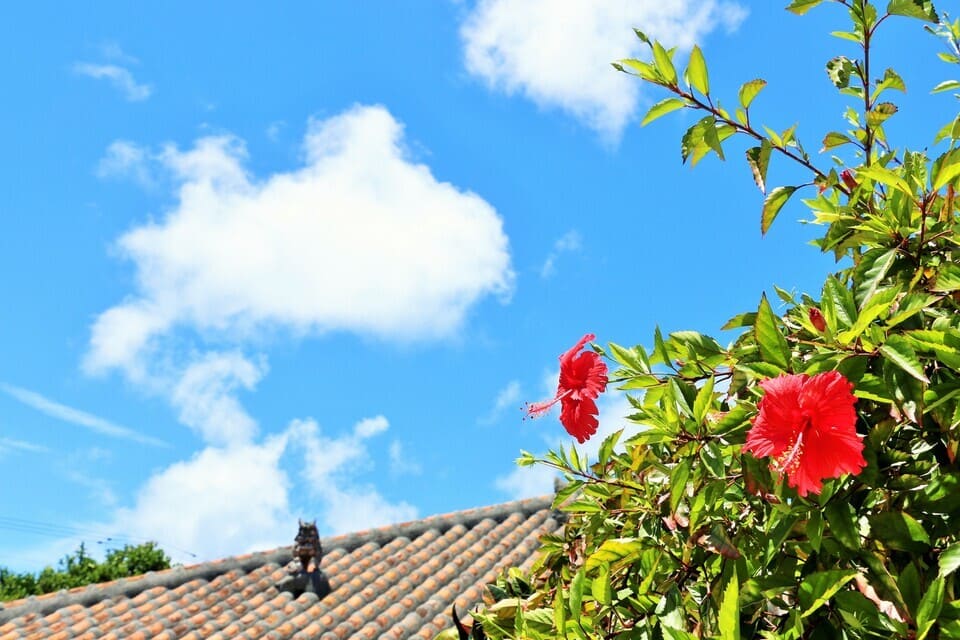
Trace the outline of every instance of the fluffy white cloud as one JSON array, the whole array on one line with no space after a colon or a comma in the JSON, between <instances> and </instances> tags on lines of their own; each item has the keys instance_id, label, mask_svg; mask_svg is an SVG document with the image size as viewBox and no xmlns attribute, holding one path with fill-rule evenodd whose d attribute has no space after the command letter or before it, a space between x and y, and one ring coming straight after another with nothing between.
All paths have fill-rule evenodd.
<instances>
[{"instance_id":1,"label":"fluffy white cloud","mask_svg":"<svg viewBox=\"0 0 960 640\"><path fill-rule=\"evenodd\" d=\"M73 68L76 73L96 79L104 79L111 83L116 89L122 93L127 100L132 102L145 100L152 95L153 89L149 84L138 83L127 68L114 64L76 63Z\"/></svg>"},{"instance_id":2,"label":"fluffy white cloud","mask_svg":"<svg viewBox=\"0 0 960 640\"><path fill-rule=\"evenodd\" d=\"M391 475L418 475L423 472L421 465L412 458L398 439L391 442L388 453L389 457L389 467Z\"/></svg>"},{"instance_id":3,"label":"fluffy white cloud","mask_svg":"<svg viewBox=\"0 0 960 640\"><path fill-rule=\"evenodd\" d=\"M721 0L596 0L558 3L552 0L479 0L461 27L466 69L492 86L508 93L521 92L540 106L557 106L576 117L608 139L615 140L635 113L639 98L639 82L611 69L610 61L643 55L642 45L631 29L635 27L667 43L687 49L719 25L733 31L744 18L747 12L738 5Z\"/></svg>"},{"instance_id":4,"label":"fluffy white cloud","mask_svg":"<svg viewBox=\"0 0 960 640\"><path fill-rule=\"evenodd\" d=\"M324 527L335 534L350 532L400 521L412 520L417 517L417 508L405 502L391 503L372 486L357 482L356 475L371 464L365 441L387 430L388 422L382 415L358 422L351 434L334 438L322 434L318 425L312 421L297 422L291 428L291 436L300 443L304 451L304 476L312 493L320 500L323 507L320 517Z\"/></svg>"},{"instance_id":5,"label":"fluffy white cloud","mask_svg":"<svg viewBox=\"0 0 960 640\"><path fill-rule=\"evenodd\" d=\"M256 423L241 406L235 395L238 389L252 390L265 373L266 364L255 364L238 352L218 353L210 351L188 365L173 389L171 395L171 402L179 412L179 418L182 423L198 431L207 442L218 444L236 443L249 441L255 434L257 429Z\"/></svg>"},{"instance_id":6,"label":"fluffy white cloud","mask_svg":"<svg viewBox=\"0 0 960 640\"><path fill-rule=\"evenodd\" d=\"M143 373L143 357L155 342L180 327L240 339L262 327L278 327L301 333L343 330L394 340L438 339L455 333L469 309L486 295L509 296L513 286L508 241L496 210L479 196L436 179L427 166L411 161L403 151L403 128L384 107L356 107L335 117L311 122L304 143L305 167L257 181L244 169L245 147L238 139L223 136L203 138L186 152L170 146L154 156L179 182L177 204L160 219L131 230L118 241L119 252L136 264L137 294L101 314L94 324L85 365L91 373L118 367L134 378Z\"/></svg>"},{"instance_id":7,"label":"fluffy white cloud","mask_svg":"<svg viewBox=\"0 0 960 640\"><path fill-rule=\"evenodd\" d=\"M625 395L610 389L598 400L599 416L599 424L597 433L583 445L577 444L578 450L589 458L595 460L603 440L611 434L626 427L626 433L630 433L632 423L627 422L624 418L634 412ZM552 468L544 465L535 465L530 467L517 467L510 472L495 479L494 486L514 499L533 497L553 493L555 479L561 474ZM555 449L562 445L566 447L575 442L571 437L567 436L558 420L558 410L555 409L534 424L551 429L551 435L545 438L547 448ZM556 376L552 376L552 384L555 392Z\"/></svg>"},{"instance_id":8,"label":"fluffy white cloud","mask_svg":"<svg viewBox=\"0 0 960 640\"><path fill-rule=\"evenodd\" d=\"M208 447L189 460L173 464L150 478L138 492L134 507L118 510L112 529L122 531L130 538L157 540L178 561L198 561L275 547L289 542L295 532L296 517L291 514L288 498L289 479L280 466L280 458L287 445L287 436L275 436L260 444L246 444L222 448Z\"/></svg>"}]
</instances>

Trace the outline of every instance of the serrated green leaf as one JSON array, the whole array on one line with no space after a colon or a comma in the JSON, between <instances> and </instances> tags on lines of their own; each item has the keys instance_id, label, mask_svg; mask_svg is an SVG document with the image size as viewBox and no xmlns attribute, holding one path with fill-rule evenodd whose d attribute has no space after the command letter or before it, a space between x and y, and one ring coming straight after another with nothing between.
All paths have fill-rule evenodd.
<instances>
[{"instance_id":1,"label":"serrated green leaf","mask_svg":"<svg viewBox=\"0 0 960 640\"><path fill-rule=\"evenodd\" d=\"M755 182L762 193L766 193L766 178L772 147L769 140L765 138L761 141L760 146L750 148L746 152L746 157L752 173Z\"/></svg>"},{"instance_id":2,"label":"serrated green leaf","mask_svg":"<svg viewBox=\"0 0 960 640\"><path fill-rule=\"evenodd\" d=\"M663 100L653 105L642 120L640 124L644 126L664 115L686 106L686 102L680 98L671 97Z\"/></svg>"},{"instance_id":3,"label":"serrated green leaf","mask_svg":"<svg viewBox=\"0 0 960 640\"><path fill-rule=\"evenodd\" d=\"M690 54L686 75L688 81L692 86L695 89L705 96L709 94L709 81L707 69L704 57L699 46L695 45Z\"/></svg>"},{"instance_id":4,"label":"serrated green leaf","mask_svg":"<svg viewBox=\"0 0 960 640\"><path fill-rule=\"evenodd\" d=\"M598 549L588 557L584 565L587 571L592 571L603 565L610 565L621 562L628 562L638 557L643 548L642 542L636 538L616 538L603 541Z\"/></svg>"},{"instance_id":5,"label":"serrated green leaf","mask_svg":"<svg viewBox=\"0 0 960 640\"><path fill-rule=\"evenodd\" d=\"M802 15L811 9L824 1L825 0L793 0L789 6L786 9L798 15Z\"/></svg>"},{"instance_id":6,"label":"serrated green leaf","mask_svg":"<svg viewBox=\"0 0 960 640\"><path fill-rule=\"evenodd\" d=\"M937 23L939 19L933 4L932 0L890 0L887 7L887 13L894 15L917 18L932 23Z\"/></svg>"},{"instance_id":7,"label":"serrated green leaf","mask_svg":"<svg viewBox=\"0 0 960 640\"><path fill-rule=\"evenodd\" d=\"M768 194L764 201L761 218L761 231L763 235L768 231L774 220L782 208L797 189L797 187L789 186L782 186L774 189Z\"/></svg>"},{"instance_id":8,"label":"serrated green leaf","mask_svg":"<svg viewBox=\"0 0 960 640\"><path fill-rule=\"evenodd\" d=\"M886 250L878 248L869 251L862 256L860 262L857 266L855 273L857 284L855 292L855 299L860 309L864 309L879 289L885 276L896 260L897 254L897 249Z\"/></svg>"},{"instance_id":9,"label":"serrated green leaf","mask_svg":"<svg viewBox=\"0 0 960 640\"><path fill-rule=\"evenodd\" d=\"M923 367L910 343L903 337L896 335L891 335L884 344L880 346L880 351L884 356L898 367L916 379L929 384L929 380L925 375Z\"/></svg>"},{"instance_id":10,"label":"serrated green leaf","mask_svg":"<svg viewBox=\"0 0 960 640\"><path fill-rule=\"evenodd\" d=\"M695 420L699 423L703 422L707 413L712 406L713 402L713 393L715 382L715 378L711 375L699 390L696 397L693 408Z\"/></svg>"},{"instance_id":11,"label":"serrated green leaf","mask_svg":"<svg viewBox=\"0 0 960 640\"><path fill-rule=\"evenodd\" d=\"M805 578L801 584L798 592L799 602L803 610L802 617L806 618L828 602L839 590L857 575L857 570L829 570L814 573Z\"/></svg>"},{"instance_id":12,"label":"serrated green leaf","mask_svg":"<svg viewBox=\"0 0 960 640\"><path fill-rule=\"evenodd\" d=\"M741 640L739 596L739 581L736 571L734 571L724 591L718 616L718 623L721 640Z\"/></svg>"},{"instance_id":13,"label":"serrated green leaf","mask_svg":"<svg viewBox=\"0 0 960 640\"><path fill-rule=\"evenodd\" d=\"M707 145L711 149L716 153L721 160L725 160L724 154L722 149L721 142L718 132L716 121L714 118L710 117L703 130L703 140Z\"/></svg>"},{"instance_id":14,"label":"serrated green leaf","mask_svg":"<svg viewBox=\"0 0 960 640\"><path fill-rule=\"evenodd\" d=\"M913 196L913 193L906 181L901 177L892 171L883 167L877 165L873 165L869 167L860 167L857 172L858 177L867 178L898 190L908 196Z\"/></svg>"},{"instance_id":15,"label":"serrated green leaf","mask_svg":"<svg viewBox=\"0 0 960 640\"><path fill-rule=\"evenodd\" d=\"M781 332L775 315L765 295L763 295L757 313L757 318L754 329L757 342L762 358L784 370L789 369L790 350L785 338Z\"/></svg>"},{"instance_id":16,"label":"serrated green leaf","mask_svg":"<svg viewBox=\"0 0 960 640\"><path fill-rule=\"evenodd\" d=\"M745 83L741 87L738 94L740 104L744 109L748 109L752 102L760 92L768 83L764 80L758 78Z\"/></svg>"}]
</instances>

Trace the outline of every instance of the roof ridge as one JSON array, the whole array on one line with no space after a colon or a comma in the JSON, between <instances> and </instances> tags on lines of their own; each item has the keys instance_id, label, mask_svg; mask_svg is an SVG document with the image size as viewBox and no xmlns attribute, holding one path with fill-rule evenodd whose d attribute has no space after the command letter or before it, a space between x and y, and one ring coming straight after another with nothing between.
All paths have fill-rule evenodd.
<instances>
[{"instance_id":1,"label":"roof ridge","mask_svg":"<svg viewBox=\"0 0 960 640\"><path fill-rule=\"evenodd\" d=\"M173 568L102 583L98 583L0 604L0 624L28 614L46 615L64 607L78 604L87 607L103 600L118 597L129 597L156 587L173 588L196 579L208 580L237 569L245 573L274 561L282 566L292 561L291 545L271 550L230 557L189 566ZM538 497L435 515L420 519L337 536L323 537L320 542L325 550L343 549L349 552L369 542L381 544L398 537L415 538L432 529L442 527L443 531L459 524L470 526L488 518L500 521L515 513L532 513L551 507L554 495Z\"/></svg>"}]
</instances>

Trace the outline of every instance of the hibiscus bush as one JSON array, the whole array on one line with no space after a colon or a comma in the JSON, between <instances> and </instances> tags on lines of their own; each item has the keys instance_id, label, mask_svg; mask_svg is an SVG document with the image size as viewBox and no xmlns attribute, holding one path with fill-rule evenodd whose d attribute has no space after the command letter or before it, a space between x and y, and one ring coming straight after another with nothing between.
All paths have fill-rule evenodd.
<instances>
[{"instance_id":1,"label":"hibiscus bush","mask_svg":"<svg viewBox=\"0 0 960 640\"><path fill-rule=\"evenodd\" d=\"M884 130L889 118L906 118L894 103L906 80L873 60L871 41L888 20L912 19L943 40L942 60L960 64L960 21L951 22L927 0L892 0L884 6L865 0L795 0L786 8L801 15L821 4L847 16L852 25L835 33L856 54L827 61L827 77L850 102L842 129L824 133L820 153L811 155L800 143L795 126L780 132L757 124L754 101L760 106L765 80L748 80L724 107L711 86L703 53L695 46L681 70L674 51L636 31L651 53L646 60L621 60L615 67L668 94L651 108L642 124L683 108L702 115L681 139L682 160L694 164L712 152L721 158L747 139L746 161L763 196L760 231L766 233L787 200L800 196L823 233L816 245L837 257L837 269L816 293L795 295L778 289L775 303L761 295L756 309L735 316L722 328L738 336L727 346L696 331L656 332L647 346L590 345L590 334L562 356L558 397L529 407L534 415L560 402L560 422L582 443L597 432L596 399L608 384L629 392L633 412L625 428L602 441L595 461L570 446L538 458L524 452L520 465L550 464L567 478L554 503L567 519L562 534L543 537L540 556L530 571L511 570L490 587L487 605L475 614L474 638L623 638L681 640L696 638L960 638L960 468L960 279L957 187L960 176L960 117L947 112L921 151L897 147ZM802 183L768 188L767 168L774 160L794 164L806 175ZM945 80L933 93L960 89L958 80Z\"/></svg>"}]
</instances>

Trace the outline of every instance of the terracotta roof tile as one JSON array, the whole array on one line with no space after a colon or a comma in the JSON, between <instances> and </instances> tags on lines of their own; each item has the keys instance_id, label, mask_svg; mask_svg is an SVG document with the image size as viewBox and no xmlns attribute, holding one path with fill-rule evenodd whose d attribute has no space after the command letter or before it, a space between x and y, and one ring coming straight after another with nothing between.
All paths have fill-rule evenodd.
<instances>
[{"instance_id":1,"label":"terracotta roof tile","mask_svg":"<svg viewBox=\"0 0 960 640\"><path fill-rule=\"evenodd\" d=\"M246 555L0 604L0 640L174 640L341 640L365 638L429 639L452 624L450 609L455 604L464 615L481 600L483 588L504 568L531 564L541 535L558 531L562 519L550 508L552 496L458 512L321 540L325 554L320 567L331 588L322 598L307 592L296 598L289 592L280 592L277 585L288 577L287 566L291 559L291 547Z\"/></svg>"}]
</instances>

